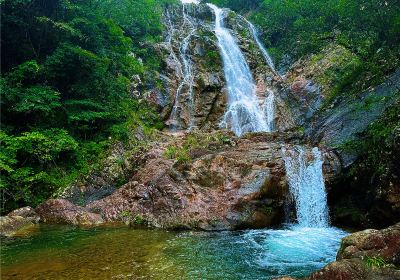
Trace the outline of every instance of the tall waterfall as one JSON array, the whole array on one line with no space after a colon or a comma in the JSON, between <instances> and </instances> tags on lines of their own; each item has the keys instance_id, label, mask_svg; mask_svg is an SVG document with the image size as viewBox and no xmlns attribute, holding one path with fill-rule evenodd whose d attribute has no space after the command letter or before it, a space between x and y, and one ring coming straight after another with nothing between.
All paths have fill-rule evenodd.
<instances>
[{"instance_id":1,"label":"tall waterfall","mask_svg":"<svg viewBox=\"0 0 400 280\"><path fill-rule=\"evenodd\" d=\"M224 18L224 14L223 10L212 4L207 4L214 12L216 17L215 24L215 32L217 37L220 50L223 60L225 77L228 89L228 107L221 124L223 127L230 128L237 135L241 135L246 132L270 131L265 116L260 107L255 92L255 86L250 69L235 39L225 27L223 22Z\"/></svg>"},{"instance_id":2,"label":"tall waterfall","mask_svg":"<svg viewBox=\"0 0 400 280\"><path fill-rule=\"evenodd\" d=\"M305 151L304 147L296 146L295 150L287 150L283 147L283 152L286 172L289 183L290 192L294 200L296 208L297 220L298 224L303 227L308 227L323 228L329 226L329 221L327 201L327 197L325 189L322 167L323 162L321 153L316 147L312 149L311 153Z\"/></svg>"}]
</instances>

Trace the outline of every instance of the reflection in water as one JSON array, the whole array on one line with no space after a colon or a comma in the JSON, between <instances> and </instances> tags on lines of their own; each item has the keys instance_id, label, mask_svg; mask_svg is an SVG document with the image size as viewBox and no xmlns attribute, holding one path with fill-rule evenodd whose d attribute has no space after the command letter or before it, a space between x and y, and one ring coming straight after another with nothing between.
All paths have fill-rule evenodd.
<instances>
[{"instance_id":1,"label":"reflection in water","mask_svg":"<svg viewBox=\"0 0 400 280\"><path fill-rule=\"evenodd\" d=\"M344 233L340 230L330 231L326 229L254 230L249 231L209 233L203 232L174 232L127 229L82 229L54 226L41 226L41 232L28 238L20 238L13 240L3 240L2 245L1 260L2 264L1 279L267 279L281 275L303 276L333 260L339 245L339 239Z\"/></svg>"}]
</instances>

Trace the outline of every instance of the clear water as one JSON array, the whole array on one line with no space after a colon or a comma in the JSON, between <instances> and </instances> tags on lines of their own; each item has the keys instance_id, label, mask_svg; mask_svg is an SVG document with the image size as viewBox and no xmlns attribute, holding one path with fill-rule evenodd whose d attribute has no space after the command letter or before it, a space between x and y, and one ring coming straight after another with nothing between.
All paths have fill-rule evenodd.
<instances>
[{"instance_id":1,"label":"clear water","mask_svg":"<svg viewBox=\"0 0 400 280\"><path fill-rule=\"evenodd\" d=\"M304 276L334 260L339 244L339 239L345 233L337 229L317 229L297 228L289 225L281 230L255 230L232 232L172 232L123 228L81 229L69 227L42 225L37 233L29 237L10 240L3 240L1 254L1 279L270 279L281 275Z\"/></svg>"},{"instance_id":2,"label":"clear water","mask_svg":"<svg viewBox=\"0 0 400 280\"><path fill-rule=\"evenodd\" d=\"M259 101L255 93L256 89L250 69L235 39L227 28L224 27L224 19L225 15L223 10L212 4L207 4L213 11L215 15L215 33L218 39L218 43L224 66L224 72L228 90L228 108L221 123L221 126L232 130L237 136L247 132L266 131L270 131L264 114L259 105Z\"/></svg>"}]
</instances>

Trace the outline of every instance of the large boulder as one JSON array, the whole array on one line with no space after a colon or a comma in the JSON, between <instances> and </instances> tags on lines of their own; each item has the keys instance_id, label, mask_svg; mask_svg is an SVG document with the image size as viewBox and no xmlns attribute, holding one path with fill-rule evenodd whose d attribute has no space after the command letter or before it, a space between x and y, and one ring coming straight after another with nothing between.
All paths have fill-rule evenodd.
<instances>
[{"instance_id":1,"label":"large boulder","mask_svg":"<svg viewBox=\"0 0 400 280\"><path fill-rule=\"evenodd\" d=\"M98 225L104 222L101 216L97 214L89 212L85 208L75 205L68 201L64 199L50 199L37 207L36 211L40 217L41 221L47 223L66 224L87 226Z\"/></svg>"}]
</instances>

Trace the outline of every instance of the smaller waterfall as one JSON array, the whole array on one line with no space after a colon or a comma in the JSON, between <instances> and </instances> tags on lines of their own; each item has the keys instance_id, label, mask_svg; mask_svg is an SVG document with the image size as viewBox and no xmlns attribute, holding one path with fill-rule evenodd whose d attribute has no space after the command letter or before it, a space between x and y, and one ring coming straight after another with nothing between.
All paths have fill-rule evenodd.
<instances>
[{"instance_id":1,"label":"smaller waterfall","mask_svg":"<svg viewBox=\"0 0 400 280\"><path fill-rule=\"evenodd\" d=\"M312 149L311 153L307 153L303 147L297 146L294 150L286 150L284 147L282 150L284 157L286 173L288 180L290 192L294 200L296 208L297 220L299 226L313 228L324 228L329 226L329 221L327 200L322 169L323 162L321 153L316 147Z\"/></svg>"},{"instance_id":2,"label":"smaller waterfall","mask_svg":"<svg viewBox=\"0 0 400 280\"><path fill-rule=\"evenodd\" d=\"M182 63L179 62L181 66L181 73L183 77L181 82L179 84L175 94L175 100L170 117L173 122L173 128L177 129L178 123L178 111L180 104L180 98L182 93L184 89L187 89L189 100L188 104L189 110L189 128L190 130L193 126L194 96L193 92L194 80L193 65L189 53L189 46L192 38L196 32L196 26L192 18L188 15L187 8L191 4L197 4L197 1L182 1L183 26L189 26L189 31L188 35L184 38L180 46L179 51L179 56L182 62Z\"/></svg>"},{"instance_id":3,"label":"smaller waterfall","mask_svg":"<svg viewBox=\"0 0 400 280\"><path fill-rule=\"evenodd\" d=\"M167 36L166 41L172 60L176 63L176 67L175 71L179 73L180 76L183 76L183 73L182 66L173 48L173 38L175 34L176 30L171 20L171 16L167 8L166 11L165 15L166 21L167 31Z\"/></svg>"},{"instance_id":4,"label":"smaller waterfall","mask_svg":"<svg viewBox=\"0 0 400 280\"><path fill-rule=\"evenodd\" d=\"M250 69L235 39L228 30L224 26L224 11L213 4L206 4L215 12L215 33L218 39L218 43L223 60L225 77L228 89L228 108L220 125L231 129L237 136L247 132L269 131L265 117L260 107L255 92L255 86Z\"/></svg>"},{"instance_id":5,"label":"smaller waterfall","mask_svg":"<svg viewBox=\"0 0 400 280\"><path fill-rule=\"evenodd\" d=\"M268 94L265 101L263 109L266 117L266 120L268 128L268 132L270 132L274 130L275 110L275 96L273 91L269 90L268 89Z\"/></svg>"},{"instance_id":6,"label":"smaller waterfall","mask_svg":"<svg viewBox=\"0 0 400 280\"><path fill-rule=\"evenodd\" d=\"M244 18L243 18L248 24L251 31L254 39L256 42L266 61L269 66L273 71L275 74L276 72L275 67L272 59L268 52L259 39L257 31L255 27L251 22Z\"/></svg>"}]
</instances>

